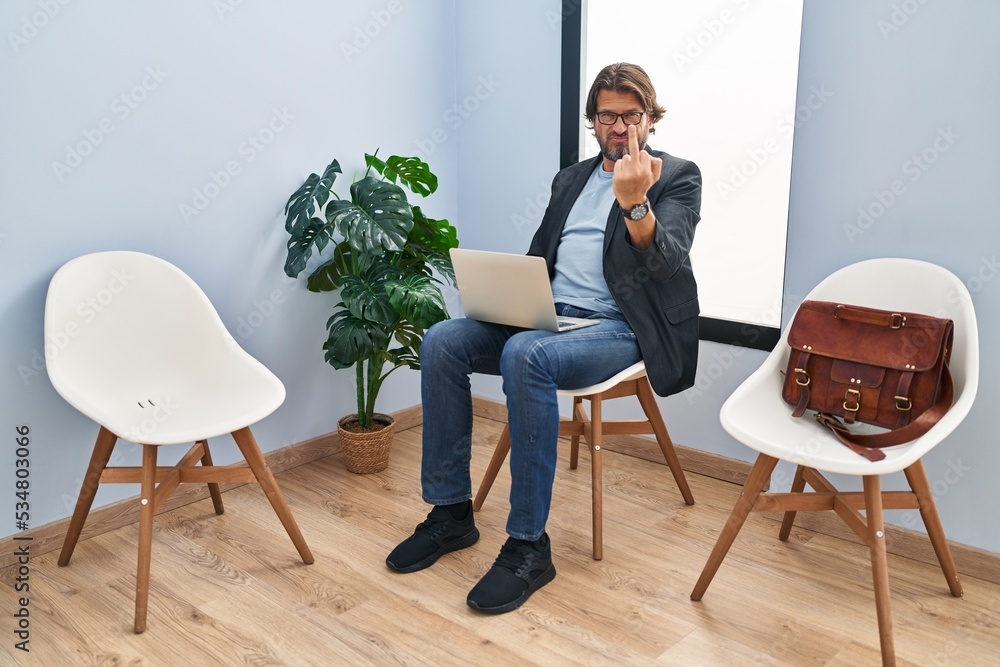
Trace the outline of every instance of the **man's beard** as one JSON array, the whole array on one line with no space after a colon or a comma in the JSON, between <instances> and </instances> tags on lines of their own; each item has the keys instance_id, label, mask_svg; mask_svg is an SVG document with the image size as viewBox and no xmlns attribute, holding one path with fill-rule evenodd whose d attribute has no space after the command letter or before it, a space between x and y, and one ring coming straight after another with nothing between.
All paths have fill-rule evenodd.
<instances>
[{"instance_id":1,"label":"man's beard","mask_svg":"<svg viewBox=\"0 0 1000 667\"><path fill-rule=\"evenodd\" d=\"M595 137L598 142L601 153L604 158L615 162L628 154L628 141L616 146L612 146L609 140L617 136L627 137L627 133L622 135L615 135L609 134L605 140L603 140L595 134ZM639 144L640 150L644 149L645 145L645 137L639 137Z\"/></svg>"}]
</instances>

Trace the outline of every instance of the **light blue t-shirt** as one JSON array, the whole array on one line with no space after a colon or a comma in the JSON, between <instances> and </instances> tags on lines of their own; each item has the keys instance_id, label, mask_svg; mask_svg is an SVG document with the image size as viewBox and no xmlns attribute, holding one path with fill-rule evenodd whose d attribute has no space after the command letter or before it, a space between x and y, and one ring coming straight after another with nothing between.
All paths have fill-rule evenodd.
<instances>
[{"instance_id":1,"label":"light blue t-shirt","mask_svg":"<svg viewBox=\"0 0 1000 667\"><path fill-rule=\"evenodd\" d=\"M612 187L613 172L605 172L599 162L572 208L563 229L558 249L552 288L555 303L563 303L595 312L610 313L621 313L609 290L604 276L602 259L605 233L609 213L615 198Z\"/></svg>"}]
</instances>

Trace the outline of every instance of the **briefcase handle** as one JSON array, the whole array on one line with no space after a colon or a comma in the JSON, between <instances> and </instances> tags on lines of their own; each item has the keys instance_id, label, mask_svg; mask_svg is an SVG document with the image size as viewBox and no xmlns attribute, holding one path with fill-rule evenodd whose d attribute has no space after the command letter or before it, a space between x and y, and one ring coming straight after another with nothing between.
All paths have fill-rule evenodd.
<instances>
[{"instance_id":1,"label":"briefcase handle","mask_svg":"<svg viewBox=\"0 0 1000 667\"><path fill-rule=\"evenodd\" d=\"M844 305L838 305L835 310L834 317L838 319L870 324L894 329L898 329L906 325L907 316L899 313L887 313L883 311L872 311L856 307Z\"/></svg>"}]
</instances>

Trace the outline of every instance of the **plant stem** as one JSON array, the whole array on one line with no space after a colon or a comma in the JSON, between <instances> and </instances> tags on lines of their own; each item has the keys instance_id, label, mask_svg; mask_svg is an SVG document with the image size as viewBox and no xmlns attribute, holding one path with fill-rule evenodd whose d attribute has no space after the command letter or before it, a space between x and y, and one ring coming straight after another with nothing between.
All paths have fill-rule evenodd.
<instances>
[{"instance_id":1,"label":"plant stem","mask_svg":"<svg viewBox=\"0 0 1000 667\"><path fill-rule=\"evenodd\" d=\"M356 379L357 401L357 412L359 425L363 428L367 428L371 425L366 411L365 398L365 389L366 385L364 375L364 367L363 360L359 360L356 364Z\"/></svg>"},{"instance_id":2,"label":"plant stem","mask_svg":"<svg viewBox=\"0 0 1000 667\"><path fill-rule=\"evenodd\" d=\"M381 384L380 374L382 362L380 355L376 355L368 359L368 381L367 392L368 394L366 408L367 417L372 420L375 410L375 403Z\"/></svg>"}]
</instances>

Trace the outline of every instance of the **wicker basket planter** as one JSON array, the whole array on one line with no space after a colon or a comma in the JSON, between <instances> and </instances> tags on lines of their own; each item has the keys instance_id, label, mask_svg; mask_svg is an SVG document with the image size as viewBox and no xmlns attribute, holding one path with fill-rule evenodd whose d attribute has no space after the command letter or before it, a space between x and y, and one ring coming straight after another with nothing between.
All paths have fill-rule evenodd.
<instances>
[{"instance_id":1,"label":"wicker basket planter","mask_svg":"<svg viewBox=\"0 0 1000 667\"><path fill-rule=\"evenodd\" d=\"M376 412L373 418L376 423L384 426L379 430L364 432L344 428L352 423L357 424L357 414L346 415L338 423L338 430L348 472L363 474L379 472L385 469L388 464L391 445L394 435L393 417Z\"/></svg>"}]
</instances>

